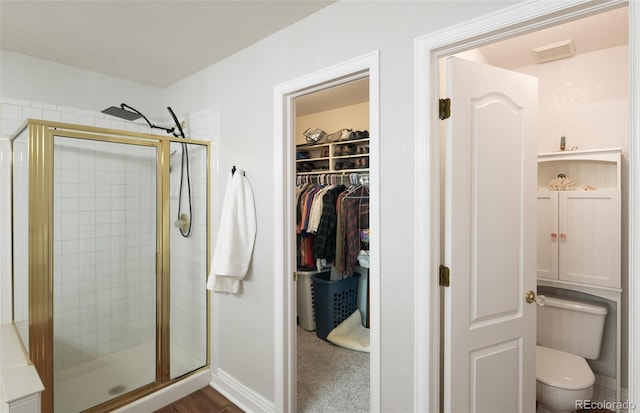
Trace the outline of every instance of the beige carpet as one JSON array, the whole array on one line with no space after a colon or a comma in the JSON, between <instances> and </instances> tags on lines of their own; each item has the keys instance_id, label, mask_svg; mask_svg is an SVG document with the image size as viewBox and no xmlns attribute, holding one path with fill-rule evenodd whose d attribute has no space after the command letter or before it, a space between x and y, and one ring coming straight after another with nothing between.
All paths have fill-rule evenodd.
<instances>
[{"instance_id":1,"label":"beige carpet","mask_svg":"<svg viewBox=\"0 0 640 413\"><path fill-rule=\"evenodd\" d=\"M297 361L297 395L298 413L347 413L370 412L369 377L369 354L340 347L333 344L317 338L315 332L309 332L298 326Z\"/></svg>"}]
</instances>

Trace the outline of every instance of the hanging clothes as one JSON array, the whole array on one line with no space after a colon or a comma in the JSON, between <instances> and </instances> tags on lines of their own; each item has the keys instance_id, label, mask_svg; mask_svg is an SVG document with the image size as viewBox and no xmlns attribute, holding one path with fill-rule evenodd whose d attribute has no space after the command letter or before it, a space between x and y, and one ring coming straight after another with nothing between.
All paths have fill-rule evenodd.
<instances>
[{"instance_id":1,"label":"hanging clothes","mask_svg":"<svg viewBox=\"0 0 640 413\"><path fill-rule=\"evenodd\" d=\"M336 229L337 224L336 201L339 194L346 190L346 185L336 185L324 192L322 203L322 211L318 225L316 234L316 238L313 251L316 259L324 259L329 262L334 260L336 253L336 240L337 236Z\"/></svg>"},{"instance_id":2,"label":"hanging clothes","mask_svg":"<svg viewBox=\"0 0 640 413\"><path fill-rule=\"evenodd\" d=\"M296 220L298 268L310 269L314 268L318 270L332 264L336 269L338 273L343 273L343 277L352 277L358 262L357 258L360 251L368 248L369 210L369 192L366 186L353 183L353 179L357 178L358 174L352 177L352 184L348 189L345 185L299 183L296 189ZM318 177L318 181L326 179Z\"/></svg>"},{"instance_id":3,"label":"hanging clothes","mask_svg":"<svg viewBox=\"0 0 640 413\"><path fill-rule=\"evenodd\" d=\"M340 213L341 229L342 233L338 235L341 239L341 260L336 263L336 270L344 273L346 277L352 276L358 263L358 255L361 249L361 230L369 230L369 189L365 186L359 185L349 190L342 199L342 205L340 209Z\"/></svg>"},{"instance_id":4,"label":"hanging clothes","mask_svg":"<svg viewBox=\"0 0 640 413\"><path fill-rule=\"evenodd\" d=\"M311 210L314 196L322 187L318 185L310 184L302 184L296 192L298 193L297 202L297 253L298 261L296 266L300 269L312 269L315 265L315 260L313 256L313 248L315 236L307 231L309 220L309 214Z\"/></svg>"}]
</instances>

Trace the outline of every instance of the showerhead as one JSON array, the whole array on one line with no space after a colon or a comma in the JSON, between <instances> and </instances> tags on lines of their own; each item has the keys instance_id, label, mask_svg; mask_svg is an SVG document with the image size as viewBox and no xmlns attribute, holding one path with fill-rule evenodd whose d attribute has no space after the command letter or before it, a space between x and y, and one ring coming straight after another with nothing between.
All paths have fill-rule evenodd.
<instances>
[{"instance_id":1,"label":"showerhead","mask_svg":"<svg viewBox=\"0 0 640 413\"><path fill-rule=\"evenodd\" d=\"M163 130L169 134L172 134L176 137L181 136L185 138L183 130L177 120L177 118L170 107L167 108L172 116L179 130L180 134L175 133L175 127L167 128L152 124L140 111L124 103L123 103L118 107L112 106L100 112L131 121L142 118L146 121L150 128L160 129Z\"/></svg>"},{"instance_id":2,"label":"showerhead","mask_svg":"<svg viewBox=\"0 0 640 413\"><path fill-rule=\"evenodd\" d=\"M124 108L124 104L119 107L112 106L108 108L101 111L103 113L123 119L130 121L133 121L143 117L141 114L133 111L127 110Z\"/></svg>"}]
</instances>

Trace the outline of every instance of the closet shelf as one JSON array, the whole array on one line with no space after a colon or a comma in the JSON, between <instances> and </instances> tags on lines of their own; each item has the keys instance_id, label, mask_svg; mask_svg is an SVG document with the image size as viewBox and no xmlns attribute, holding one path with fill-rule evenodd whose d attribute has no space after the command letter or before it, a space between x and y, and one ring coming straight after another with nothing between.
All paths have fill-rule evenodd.
<instances>
[{"instance_id":1,"label":"closet shelf","mask_svg":"<svg viewBox=\"0 0 640 413\"><path fill-rule=\"evenodd\" d=\"M345 173L361 172L369 170L369 138L362 139L322 143L313 145L309 144L296 145L296 170L297 175L309 175Z\"/></svg>"},{"instance_id":2,"label":"closet shelf","mask_svg":"<svg viewBox=\"0 0 640 413\"><path fill-rule=\"evenodd\" d=\"M322 170L307 172L297 172L296 174L297 176L316 175L329 174L338 175L343 174L345 175L351 173L368 173L370 168L363 168L361 169L347 169L335 170L331 171L327 170L321 171Z\"/></svg>"}]
</instances>

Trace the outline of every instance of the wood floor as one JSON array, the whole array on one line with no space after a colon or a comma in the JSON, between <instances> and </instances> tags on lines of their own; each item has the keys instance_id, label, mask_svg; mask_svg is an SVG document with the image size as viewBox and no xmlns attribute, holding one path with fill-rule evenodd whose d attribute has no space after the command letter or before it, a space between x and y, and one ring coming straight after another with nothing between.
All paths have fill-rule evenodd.
<instances>
[{"instance_id":1,"label":"wood floor","mask_svg":"<svg viewBox=\"0 0 640 413\"><path fill-rule=\"evenodd\" d=\"M153 412L155 413L243 413L243 411L210 386L207 386L173 403Z\"/></svg>"},{"instance_id":2,"label":"wood floor","mask_svg":"<svg viewBox=\"0 0 640 413\"><path fill-rule=\"evenodd\" d=\"M207 386L173 403L153 412L155 413L244 413L243 411L210 386ZM614 413L609 410L589 410L588 413ZM586 410L579 410L578 413L586 413Z\"/></svg>"}]
</instances>

